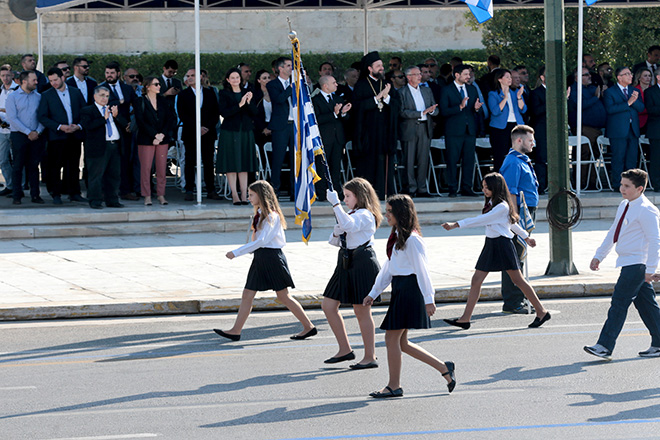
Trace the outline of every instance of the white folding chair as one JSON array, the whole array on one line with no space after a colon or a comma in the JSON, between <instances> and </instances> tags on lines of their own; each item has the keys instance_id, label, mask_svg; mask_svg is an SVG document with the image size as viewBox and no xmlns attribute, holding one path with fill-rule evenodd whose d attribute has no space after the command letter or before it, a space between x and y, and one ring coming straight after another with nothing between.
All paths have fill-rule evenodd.
<instances>
[{"instance_id":1,"label":"white folding chair","mask_svg":"<svg viewBox=\"0 0 660 440\"><path fill-rule=\"evenodd\" d=\"M348 141L346 144L345 149L346 164L345 166L346 174L346 178L345 176L346 181L353 179L355 177L354 173L354 169L352 165L351 158L352 145L352 141Z\"/></svg>"},{"instance_id":2,"label":"white folding chair","mask_svg":"<svg viewBox=\"0 0 660 440\"><path fill-rule=\"evenodd\" d=\"M599 151L598 166L599 172L603 171L606 178L607 185L610 190L613 190L610 179L608 169L607 171L606 164L609 162L611 166L611 161L606 161L604 153L606 148L605 147L609 148L610 144L609 138L602 135L597 138L597 144Z\"/></svg>"},{"instance_id":3,"label":"white folding chair","mask_svg":"<svg viewBox=\"0 0 660 440\"><path fill-rule=\"evenodd\" d=\"M265 164L264 171L264 178L266 179L270 179L271 175L271 171L269 157L268 153L272 153L272 143L270 142L266 142L263 147L264 152L264 156L263 156Z\"/></svg>"},{"instance_id":4,"label":"white folding chair","mask_svg":"<svg viewBox=\"0 0 660 440\"><path fill-rule=\"evenodd\" d=\"M427 185L430 194L436 195L440 196L440 183L436 172L447 168L446 162L444 156L444 151L446 150L445 139L432 139L429 154L429 169L427 179ZM441 159L441 163L436 164L433 159L432 149L439 150L439 154ZM435 191L431 191L431 182L433 182L435 186Z\"/></svg>"},{"instance_id":5,"label":"white folding chair","mask_svg":"<svg viewBox=\"0 0 660 440\"><path fill-rule=\"evenodd\" d=\"M649 139L643 134L639 139L639 153L640 157L639 162L639 168L642 169L648 173L648 162L644 154L643 148L643 144L650 145ZM648 179L648 188L652 190L654 189L651 183L650 179Z\"/></svg>"},{"instance_id":6,"label":"white folding chair","mask_svg":"<svg viewBox=\"0 0 660 440\"><path fill-rule=\"evenodd\" d=\"M256 156L258 163L258 167L257 178L260 180L265 180L265 171L263 165L262 159L259 146L255 143L255 150Z\"/></svg>"},{"instance_id":7,"label":"white folding chair","mask_svg":"<svg viewBox=\"0 0 660 440\"><path fill-rule=\"evenodd\" d=\"M477 174L479 177L479 182L483 181L483 174L481 168L487 168L487 171L490 171L490 169L493 164L492 159L485 161L479 161L478 155L475 148L475 163ZM477 138L475 144L477 149L478 148L491 150L491 146L489 138L486 137L482 138ZM489 155L491 154L489 150Z\"/></svg>"},{"instance_id":8,"label":"white folding chair","mask_svg":"<svg viewBox=\"0 0 660 440\"><path fill-rule=\"evenodd\" d=\"M596 179L596 190L581 189L582 192L598 192L602 191L603 187L599 171L599 160L596 159L593 152L593 148L589 139L585 136L581 136L581 141L578 146L577 136L569 136L568 139L569 155L571 155L573 147L578 148L585 144L589 145L589 157L585 158L581 156L581 166L587 165L587 182L589 182L591 177L591 172L595 173ZM577 158L573 156L569 164L574 167L577 167ZM574 188L571 182L569 182L572 190Z\"/></svg>"}]
</instances>

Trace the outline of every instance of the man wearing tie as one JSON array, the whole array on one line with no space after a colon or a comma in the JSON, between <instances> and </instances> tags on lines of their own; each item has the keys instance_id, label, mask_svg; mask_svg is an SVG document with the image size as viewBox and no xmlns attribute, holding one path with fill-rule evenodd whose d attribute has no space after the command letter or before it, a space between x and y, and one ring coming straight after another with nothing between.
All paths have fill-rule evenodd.
<instances>
[{"instance_id":1,"label":"man wearing tie","mask_svg":"<svg viewBox=\"0 0 660 440\"><path fill-rule=\"evenodd\" d=\"M614 190L618 191L622 172L636 167L638 158L640 130L638 113L644 110L644 106L639 96L639 91L631 86L633 75L628 67L618 67L615 72L617 83L614 87L608 88L603 94L603 102L607 114L606 135L609 139L612 152L611 171L611 182Z\"/></svg>"},{"instance_id":2,"label":"man wearing tie","mask_svg":"<svg viewBox=\"0 0 660 440\"><path fill-rule=\"evenodd\" d=\"M102 209L102 203L104 200L107 207L120 208L125 206L119 203L118 194L120 179L120 130L125 130L128 123L119 112L117 106L108 106L110 91L104 86L100 86L95 89L93 94L94 104L83 108L81 112L81 124L85 131L85 157L89 176L88 181L88 196L90 207L94 209Z\"/></svg>"},{"instance_id":3,"label":"man wearing tie","mask_svg":"<svg viewBox=\"0 0 660 440\"><path fill-rule=\"evenodd\" d=\"M343 150L346 143L342 121L351 107L351 103L346 104L343 98L335 94L338 86L336 80L333 76L328 75L320 77L319 81L320 91L312 100L317 121L332 182L335 189L341 187L341 163ZM328 185L320 161L322 156L318 155L316 168L321 179L316 185L316 192L318 200L325 200L325 196Z\"/></svg>"},{"instance_id":4,"label":"man wearing tie","mask_svg":"<svg viewBox=\"0 0 660 440\"><path fill-rule=\"evenodd\" d=\"M178 69L178 63L174 60L167 60L163 67L163 72L161 80L162 87L161 88L161 94L166 97L173 110L175 103L175 98L182 89L182 82L178 79L174 77L177 73Z\"/></svg>"},{"instance_id":5,"label":"man wearing tie","mask_svg":"<svg viewBox=\"0 0 660 440\"><path fill-rule=\"evenodd\" d=\"M88 105L90 105L94 102L93 93L94 95L94 90L97 85L96 81L88 77L89 73L90 65L86 58L79 57L74 59L73 64L74 74L66 80L66 84L70 87L79 89Z\"/></svg>"},{"instance_id":6,"label":"man wearing tie","mask_svg":"<svg viewBox=\"0 0 660 440\"><path fill-rule=\"evenodd\" d=\"M459 189L457 177L457 167L460 159L462 166L462 181L460 187L460 194L466 196L477 196L473 189L475 161L476 137L477 132L475 114L480 111L483 104L478 97L478 92L475 86L469 84L471 74L469 66L462 63L453 68L454 82L443 89L440 101L440 108L445 120L445 135L447 154L447 177L450 197L455 197Z\"/></svg>"},{"instance_id":7,"label":"man wearing tie","mask_svg":"<svg viewBox=\"0 0 660 440\"><path fill-rule=\"evenodd\" d=\"M400 126L404 165L407 176L409 193L414 197L430 197L427 185L427 178L429 162L429 153L431 138L433 131L433 123L430 116L437 115L439 111L430 88L421 85L422 74L419 67L412 66L404 70L409 83L398 91L401 106L399 115L401 119Z\"/></svg>"},{"instance_id":8,"label":"man wearing tie","mask_svg":"<svg viewBox=\"0 0 660 440\"><path fill-rule=\"evenodd\" d=\"M80 124L81 111L85 104L82 94L78 89L67 86L64 80L62 70L55 67L50 69L47 73L51 88L42 94L38 112L38 121L46 127L48 144L47 149L48 159L47 164L49 168L47 175L50 181L48 185L52 195L53 203L58 205L62 204L61 196L63 191L69 194L69 200L79 202L88 202L81 196L80 183L80 168L81 144L83 137L82 128Z\"/></svg>"}]
</instances>

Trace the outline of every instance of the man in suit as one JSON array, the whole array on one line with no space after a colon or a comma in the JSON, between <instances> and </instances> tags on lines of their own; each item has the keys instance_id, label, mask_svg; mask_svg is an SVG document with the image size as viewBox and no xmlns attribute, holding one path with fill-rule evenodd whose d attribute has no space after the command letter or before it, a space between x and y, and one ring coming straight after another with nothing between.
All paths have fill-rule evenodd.
<instances>
[{"instance_id":1,"label":"man in suit","mask_svg":"<svg viewBox=\"0 0 660 440\"><path fill-rule=\"evenodd\" d=\"M547 135L546 112L546 89L545 66L541 66L539 70L539 79L541 84L529 93L531 124L535 131L536 148L534 149L535 157L535 162L534 167L539 183L539 189L538 191L540 195L544 194L547 187Z\"/></svg>"},{"instance_id":2,"label":"man in suit","mask_svg":"<svg viewBox=\"0 0 660 440\"><path fill-rule=\"evenodd\" d=\"M272 105L272 112L268 127L272 133L272 140L273 158L271 164L271 183L278 195L281 187L281 171L287 149L289 149L290 164L294 164L294 137L293 116L291 110L291 102L292 90L291 83L292 63L290 58L280 57L277 61L278 77L266 84ZM293 173L290 173L290 200L293 200Z\"/></svg>"},{"instance_id":3,"label":"man in suit","mask_svg":"<svg viewBox=\"0 0 660 440\"><path fill-rule=\"evenodd\" d=\"M346 103L342 97L335 94L337 87L336 79L331 74L319 78L320 92L312 100L317 121L332 182L335 189L340 188L341 184L341 167L342 153L346 143L342 120L347 117L347 113L351 108L351 103ZM316 193L319 200L325 200L326 190L328 186L325 175L322 169L321 156L318 154L316 168L321 179L316 185Z\"/></svg>"},{"instance_id":4,"label":"man in suit","mask_svg":"<svg viewBox=\"0 0 660 440\"><path fill-rule=\"evenodd\" d=\"M459 183L457 179L457 167L460 158L462 165L462 181L460 185L460 194L466 196L477 196L473 190L477 126L476 125L475 114L481 111L482 103L479 98L477 88L469 84L470 78L470 67L464 64L460 64L453 68L454 82L443 89L440 102L440 109L445 119L445 136L447 156L447 177L450 197L456 197L459 187Z\"/></svg>"},{"instance_id":5,"label":"man in suit","mask_svg":"<svg viewBox=\"0 0 660 440\"><path fill-rule=\"evenodd\" d=\"M135 201L139 200L139 196L135 193L139 192L140 184L139 180L135 182L134 171L134 167L135 161L139 161L137 151L137 145L134 152L130 124L120 134L121 143L120 147L121 165L121 178L119 192L121 199ZM117 106L119 114L126 120L130 122L131 116L131 108L135 103L137 98L133 88L119 80L121 76L121 69L118 62L109 62L105 68L105 81L99 85L104 86L110 90L109 106Z\"/></svg>"},{"instance_id":6,"label":"man in suit","mask_svg":"<svg viewBox=\"0 0 660 440\"><path fill-rule=\"evenodd\" d=\"M428 191L427 182L430 143L433 131L433 123L430 117L438 113L437 105L429 87L421 86L422 74L419 67L411 66L404 71L409 83L398 91L398 95L400 102L400 129L404 163L408 184L408 190L412 197L431 197Z\"/></svg>"},{"instance_id":7,"label":"man in suit","mask_svg":"<svg viewBox=\"0 0 660 440\"><path fill-rule=\"evenodd\" d=\"M319 78L329 75L332 76L334 75L334 66L329 62L324 62L320 65L319 70ZM314 83L313 90L316 91L318 88L320 91L320 79L315 85ZM313 93L314 97L318 92Z\"/></svg>"},{"instance_id":8,"label":"man in suit","mask_svg":"<svg viewBox=\"0 0 660 440\"><path fill-rule=\"evenodd\" d=\"M102 203L104 200L107 207L118 208L123 207L118 198L120 179L120 132L125 129L128 123L119 112L117 106L109 107L110 90L103 86L98 86L93 93L94 104L81 109L81 124L85 132L85 139L84 146L86 165L88 172L88 196L90 207L94 209L102 209Z\"/></svg>"},{"instance_id":9,"label":"man in suit","mask_svg":"<svg viewBox=\"0 0 660 440\"><path fill-rule=\"evenodd\" d=\"M249 91L253 91L253 85L251 81L252 69L250 65L246 63L241 63L237 66L241 73L241 80L243 84L243 88ZM201 84L204 85L204 83Z\"/></svg>"},{"instance_id":10,"label":"man in suit","mask_svg":"<svg viewBox=\"0 0 660 440\"><path fill-rule=\"evenodd\" d=\"M644 103L649 116L647 123L647 130L646 135L650 141L650 157L649 176L655 192L660 192L660 67L654 71L655 81L655 85L651 86L644 91Z\"/></svg>"},{"instance_id":11,"label":"man in suit","mask_svg":"<svg viewBox=\"0 0 660 440\"><path fill-rule=\"evenodd\" d=\"M488 96L488 93L494 89L494 71L500 68L501 61L498 55L490 55L487 60L488 72L484 75L477 81L478 85L484 96Z\"/></svg>"},{"instance_id":12,"label":"man in suit","mask_svg":"<svg viewBox=\"0 0 660 440\"><path fill-rule=\"evenodd\" d=\"M181 91L183 89L182 82L178 79L174 77L177 73L178 69L178 63L174 60L169 59L165 62L161 79L161 94L166 97L173 110L175 106L175 98Z\"/></svg>"},{"instance_id":13,"label":"man in suit","mask_svg":"<svg viewBox=\"0 0 660 440\"><path fill-rule=\"evenodd\" d=\"M196 181L195 176L197 160L196 155L196 90L195 86L196 76L195 68L190 68L186 74L188 87L180 93L177 102L177 109L182 125L182 138L185 148L185 165L184 169L185 179L185 201L193 201ZM214 158L215 141L217 137L216 126L219 120L219 110L217 97L212 89L207 87L202 87L201 106L201 156L208 199L219 200L223 198L217 194L215 185Z\"/></svg>"},{"instance_id":14,"label":"man in suit","mask_svg":"<svg viewBox=\"0 0 660 440\"><path fill-rule=\"evenodd\" d=\"M49 180L48 184L53 200L53 204L62 205L61 196L63 192L68 192L70 201L87 202L81 195L80 184L80 169L81 143L83 138L82 127L80 123L81 111L85 104L82 94L78 89L67 87L61 69L55 67L50 69L47 73L51 88L42 94L38 112L38 121L46 127L48 144L47 149L48 160L46 166L49 168L47 174Z\"/></svg>"},{"instance_id":15,"label":"man in suit","mask_svg":"<svg viewBox=\"0 0 660 440\"><path fill-rule=\"evenodd\" d=\"M36 69L37 62L33 54L26 54L21 57L21 61L20 61L23 71L33 71L37 76L38 83L37 88L37 92L41 93L46 90L50 87L46 78L44 74L40 71Z\"/></svg>"},{"instance_id":16,"label":"man in suit","mask_svg":"<svg viewBox=\"0 0 660 440\"><path fill-rule=\"evenodd\" d=\"M633 77L639 69L644 68L648 68L651 72L655 72L658 67L660 67L660 45L653 45L648 48L647 53L647 59L633 66L632 71ZM653 85L657 84L655 78L653 78Z\"/></svg>"},{"instance_id":17,"label":"man in suit","mask_svg":"<svg viewBox=\"0 0 660 440\"><path fill-rule=\"evenodd\" d=\"M78 88L82 94L87 104L90 105L94 102L94 90L98 85L96 81L88 77L90 66L90 64L85 57L78 57L73 60L73 68L74 72L72 76L67 79L66 83L69 87Z\"/></svg>"},{"instance_id":18,"label":"man in suit","mask_svg":"<svg viewBox=\"0 0 660 440\"><path fill-rule=\"evenodd\" d=\"M622 172L637 167L639 147L640 127L638 114L644 110L644 105L639 95L639 91L631 86L633 75L628 67L619 67L614 71L617 83L614 87L608 88L603 95L603 101L607 115L606 128L606 135L610 140L610 144L612 151L611 174L611 182L614 190L618 190L621 180L620 176Z\"/></svg>"}]
</instances>

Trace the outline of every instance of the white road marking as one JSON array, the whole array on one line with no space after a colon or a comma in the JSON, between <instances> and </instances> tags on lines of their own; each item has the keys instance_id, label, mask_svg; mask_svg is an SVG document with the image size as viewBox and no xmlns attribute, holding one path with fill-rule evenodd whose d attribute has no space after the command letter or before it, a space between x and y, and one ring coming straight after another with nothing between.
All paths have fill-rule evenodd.
<instances>
[{"instance_id":1,"label":"white road marking","mask_svg":"<svg viewBox=\"0 0 660 440\"><path fill-rule=\"evenodd\" d=\"M30 390L37 389L37 387L35 386L14 386L12 387L0 387L0 391L4 391L23 390Z\"/></svg>"},{"instance_id":2,"label":"white road marking","mask_svg":"<svg viewBox=\"0 0 660 440\"><path fill-rule=\"evenodd\" d=\"M146 438L150 438L159 437L161 434L151 433L138 433L136 434L113 435L105 436L76 437L49 439L50 440L110 440L127 439Z\"/></svg>"}]
</instances>

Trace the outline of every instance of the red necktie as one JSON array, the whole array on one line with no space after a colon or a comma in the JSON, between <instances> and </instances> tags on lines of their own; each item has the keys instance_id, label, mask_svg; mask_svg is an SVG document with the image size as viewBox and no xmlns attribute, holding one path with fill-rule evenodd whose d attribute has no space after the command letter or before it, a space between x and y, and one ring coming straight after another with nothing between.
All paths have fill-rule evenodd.
<instances>
[{"instance_id":1,"label":"red necktie","mask_svg":"<svg viewBox=\"0 0 660 440\"><path fill-rule=\"evenodd\" d=\"M615 230L613 242L617 243L622 225L624 219L629 207L629 202L626 206L620 219Z\"/></svg>"},{"instance_id":2,"label":"red necktie","mask_svg":"<svg viewBox=\"0 0 660 440\"><path fill-rule=\"evenodd\" d=\"M255 232L256 232L260 217L260 215L258 211L254 216L252 222L252 227Z\"/></svg>"},{"instance_id":3,"label":"red necktie","mask_svg":"<svg viewBox=\"0 0 660 440\"><path fill-rule=\"evenodd\" d=\"M397 238L396 233L393 231L390 235L387 242L386 252L387 252L388 259L391 259L391 257Z\"/></svg>"},{"instance_id":4,"label":"red necktie","mask_svg":"<svg viewBox=\"0 0 660 440\"><path fill-rule=\"evenodd\" d=\"M482 214L485 214L491 211L493 207L490 201L487 201L484 206L482 210Z\"/></svg>"}]
</instances>

